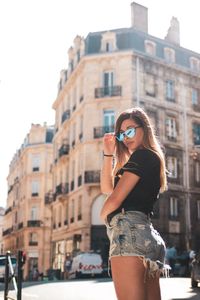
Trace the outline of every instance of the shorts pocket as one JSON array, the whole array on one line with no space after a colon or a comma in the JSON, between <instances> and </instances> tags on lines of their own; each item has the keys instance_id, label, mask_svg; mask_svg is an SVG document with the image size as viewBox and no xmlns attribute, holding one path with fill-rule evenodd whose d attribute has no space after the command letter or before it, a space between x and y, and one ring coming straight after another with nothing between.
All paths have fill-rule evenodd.
<instances>
[{"instance_id":1,"label":"shorts pocket","mask_svg":"<svg viewBox=\"0 0 200 300\"><path fill-rule=\"evenodd\" d=\"M130 227L131 232L131 236L133 245L134 248L142 254L140 255L145 255L150 252L155 250L155 246L151 238L149 229L147 226L138 224L135 224Z\"/></svg>"}]
</instances>

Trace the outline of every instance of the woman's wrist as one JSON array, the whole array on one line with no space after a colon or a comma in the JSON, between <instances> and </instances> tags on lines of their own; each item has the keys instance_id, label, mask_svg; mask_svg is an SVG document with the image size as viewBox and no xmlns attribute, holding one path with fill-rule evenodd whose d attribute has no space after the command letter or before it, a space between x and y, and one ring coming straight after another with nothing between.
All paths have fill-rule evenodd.
<instances>
[{"instance_id":1,"label":"woman's wrist","mask_svg":"<svg viewBox=\"0 0 200 300\"><path fill-rule=\"evenodd\" d=\"M103 156L108 157L113 157L114 155L115 154L111 154L103 152Z\"/></svg>"}]
</instances>

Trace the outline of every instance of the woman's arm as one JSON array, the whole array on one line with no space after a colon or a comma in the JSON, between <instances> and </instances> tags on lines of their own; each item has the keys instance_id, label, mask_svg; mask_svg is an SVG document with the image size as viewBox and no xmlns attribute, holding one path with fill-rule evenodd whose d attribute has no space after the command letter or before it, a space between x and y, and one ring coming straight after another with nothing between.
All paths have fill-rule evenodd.
<instances>
[{"instance_id":1,"label":"woman's arm","mask_svg":"<svg viewBox=\"0 0 200 300\"><path fill-rule=\"evenodd\" d=\"M105 194L109 194L113 192L113 186L112 171L113 157L104 156L103 164L101 172L101 180L100 178L101 186L101 192Z\"/></svg>"},{"instance_id":2,"label":"woman's arm","mask_svg":"<svg viewBox=\"0 0 200 300\"><path fill-rule=\"evenodd\" d=\"M133 173L128 172L124 172L117 185L110 196L107 199L101 211L101 217L104 221L106 219L107 215L114 211L115 210L119 207L130 192L135 186L139 180L141 178L140 177Z\"/></svg>"},{"instance_id":3,"label":"woman's arm","mask_svg":"<svg viewBox=\"0 0 200 300\"><path fill-rule=\"evenodd\" d=\"M110 156L104 156L102 169L101 172L101 192L107 194L108 194L112 193L113 189L113 180L112 176L113 160L113 155L115 151L115 142L116 144L114 133L107 133L104 135L103 142L103 148L104 154L108 155Z\"/></svg>"}]
</instances>

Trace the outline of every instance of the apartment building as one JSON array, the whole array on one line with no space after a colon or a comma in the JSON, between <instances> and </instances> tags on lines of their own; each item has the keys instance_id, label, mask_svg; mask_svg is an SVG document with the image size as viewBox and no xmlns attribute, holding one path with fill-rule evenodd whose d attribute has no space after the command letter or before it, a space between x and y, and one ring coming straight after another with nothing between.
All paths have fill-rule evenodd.
<instances>
[{"instance_id":1,"label":"apartment building","mask_svg":"<svg viewBox=\"0 0 200 300\"><path fill-rule=\"evenodd\" d=\"M8 186L8 190L7 205L4 217L4 225L3 234L4 252L10 250L12 254L17 254L19 249L26 252L27 262L24 267L24 279L32 279L34 269L38 269L41 272L45 273L50 268L51 256L50 258L51 217L51 210L47 204L48 200L48 196L52 188L52 176L50 169L53 157L53 148L52 141L54 132L54 128L46 125L32 124L31 128L24 141L21 147L14 156L9 167L9 173L7 178Z\"/></svg>"},{"instance_id":2,"label":"apartment building","mask_svg":"<svg viewBox=\"0 0 200 300\"><path fill-rule=\"evenodd\" d=\"M4 254L4 250L3 239L3 220L5 212L5 209L2 207L0 207L0 254Z\"/></svg>"},{"instance_id":3,"label":"apartment building","mask_svg":"<svg viewBox=\"0 0 200 300\"><path fill-rule=\"evenodd\" d=\"M184 48L180 44L179 23L177 19L173 17L166 37L162 39L153 36L148 33L148 9L134 2L131 5L132 19L131 27L91 33L85 38L78 36L74 39L74 43L68 52L69 67L61 72L57 98L54 102L56 131L53 142L54 148L54 163L52 168L53 178L53 194L51 206L53 215L52 247L52 260L54 268L63 270L66 255L73 255L78 251L99 250L105 259L109 248L104 225L98 216L106 196L100 192L100 171L103 159L102 150L102 138L105 132L114 131L114 123L120 112L133 106L142 106L150 117L162 145L165 150L169 186L168 191L161 195L154 212L153 223L159 229L168 245L172 244L183 250L187 248L200 249L200 153L199 149L200 139L200 54Z\"/></svg>"}]
</instances>

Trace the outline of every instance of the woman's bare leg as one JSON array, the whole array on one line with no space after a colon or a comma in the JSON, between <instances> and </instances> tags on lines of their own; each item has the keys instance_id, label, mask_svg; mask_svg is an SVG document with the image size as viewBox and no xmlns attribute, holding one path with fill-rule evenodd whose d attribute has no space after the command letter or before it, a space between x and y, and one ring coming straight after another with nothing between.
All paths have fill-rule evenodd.
<instances>
[{"instance_id":1,"label":"woman's bare leg","mask_svg":"<svg viewBox=\"0 0 200 300\"><path fill-rule=\"evenodd\" d=\"M151 278L147 280L146 284L147 296L147 300L161 300L161 296L160 287L159 278Z\"/></svg>"},{"instance_id":2,"label":"woman's bare leg","mask_svg":"<svg viewBox=\"0 0 200 300\"><path fill-rule=\"evenodd\" d=\"M115 289L117 296L117 300L147 300L146 293L146 286L144 282L145 274L145 268L142 260L140 257L128 256L120 256L118 257L112 257L111 260L112 277L114 282Z\"/></svg>"}]
</instances>

